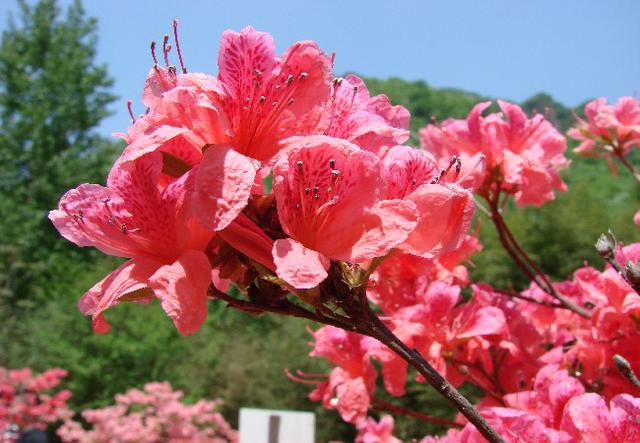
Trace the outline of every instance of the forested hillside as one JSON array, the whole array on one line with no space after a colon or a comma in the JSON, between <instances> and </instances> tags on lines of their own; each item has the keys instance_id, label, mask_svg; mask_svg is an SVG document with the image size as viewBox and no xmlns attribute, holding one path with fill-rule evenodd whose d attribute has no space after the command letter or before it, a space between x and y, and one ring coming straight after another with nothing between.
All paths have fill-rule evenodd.
<instances>
[{"instance_id":1,"label":"forested hillside","mask_svg":"<svg viewBox=\"0 0 640 443\"><path fill-rule=\"evenodd\" d=\"M22 13L3 35L0 51L0 252L2 263L0 275L0 366L42 369L58 365L71 373L66 385L75 393L70 404L79 408L108 404L116 393L151 380L167 380L193 398L224 398L226 416L236 424L238 407L245 406L314 410L319 414L319 441L351 437L352 428L343 424L336 413L326 411L305 399L310 387L292 382L284 374L285 367L319 373L325 368L309 357L307 323L296 319L246 315L225 309L221 303L209 303L209 320L194 337L182 338L157 306L122 305L108 312L113 332L102 337L91 333L90 322L75 308L78 297L113 268L119 261L75 246L58 236L46 218L47 210L54 207L62 192L82 182L103 183L107 169L122 145L99 135L95 128L107 113L106 106L115 100L107 67L95 65L95 21L85 17L79 5L62 12L49 0L32 7L23 4ZM599 234L611 227L622 241L637 239L637 229L630 220L640 205L640 192L628 174L612 175L603 162L572 157L574 163L563 175L570 189L542 209L507 210L507 220L524 245L552 277L563 278L585 260L601 266L592 245ZM405 105L412 113L412 142L417 143L416 131L431 120L465 116L476 102L490 98L459 90L433 88L423 81L366 79L372 93L386 93L393 103ZM471 260L473 280L487 280L499 287L521 287L525 282L499 246L489 221L478 215L484 251ZM537 94L521 104L529 111L544 111L564 131L571 125L572 111L545 94ZM403 399L417 408L437 415L442 403L425 386ZM398 422L399 436L420 425L408 419Z\"/></svg>"}]
</instances>

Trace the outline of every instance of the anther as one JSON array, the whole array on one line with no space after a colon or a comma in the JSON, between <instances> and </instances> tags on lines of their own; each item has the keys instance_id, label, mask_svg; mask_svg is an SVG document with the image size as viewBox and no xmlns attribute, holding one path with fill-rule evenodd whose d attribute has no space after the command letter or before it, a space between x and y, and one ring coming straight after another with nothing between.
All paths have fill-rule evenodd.
<instances>
[{"instance_id":1,"label":"anther","mask_svg":"<svg viewBox=\"0 0 640 443\"><path fill-rule=\"evenodd\" d=\"M250 103L250 97L247 96L245 99L245 103L247 104Z\"/></svg>"},{"instance_id":2,"label":"anther","mask_svg":"<svg viewBox=\"0 0 640 443\"><path fill-rule=\"evenodd\" d=\"M266 101L266 97L264 96L260 96L260 100L259 98L260 103L264 103Z\"/></svg>"},{"instance_id":3,"label":"anther","mask_svg":"<svg viewBox=\"0 0 640 443\"><path fill-rule=\"evenodd\" d=\"M110 202L110 198L106 198L102 200L101 199L101 203L106 204Z\"/></svg>"},{"instance_id":4,"label":"anther","mask_svg":"<svg viewBox=\"0 0 640 443\"><path fill-rule=\"evenodd\" d=\"M150 47L152 58L154 63L154 67L156 68L158 67L158 63L155 52L155 48L156 44L155 41L152 41L150 45Z\"/></svg>"},{"instance_id":5,"label":"anther","mask_svg":"<svg viewBox=\"0 0 640 443\"><path fill-rule=\"evenodd\" d=\"M138 233L142 231L143 230L139 227L129 230L129 233Z\"/></svg>"},{"instance_id":6,"label":"anther","mask_svg":"<svg viewBox=\"0 0 640 443\"><path fill-rule=\"evenodd\" d=\"M308 195L310 192L311 191L309 187L305 187L304 191L305 195Z\"/></svg>"},{"instance_id":7,"label":"anther","mask_svg":"<svg viewBox=\"0 0 640 443\"><path fill-rule=\"evenodd\" d=\"M275 101L273 101L271 105L273 106L271 107L273 107L277 106L278 102L276 99Z\"/></svg>"},{"instance_id":8,"label":"anther","mask_svg":"<svg viewBox=\"0 0 640 443\"><path fill-rule=\"evenodd\" d=\"M173 23L173 29L175 45L179 60L182 71L185 75L187 73L187 69L185 68L180 48L179 43L177 28L178 24L178 20L174 18Z\"/></svg>"},{"instance_id":9,"label":"anther","mask_svg":"<svg viewBox=\"0 0 640 443\"><path fill-rule=\"evenodd\" d=\"M331 171L332 178L332 182L336 183L335 182L338 178L340 173L339 171L334 169L334 170Z\"/></svg>"},{"instance_id":10,"label":"anther","mask_svg":"<svg viewBox=\"0 0 640 443\"><path fill-rule=\"evenodd\" d=\"M305 79L308 75L306 72L302 72L301 74L300 72L299 79L301 80Z\"/></svg>"},{"instance_id":11,"label":"anther","mask_svg":"<svg viewBox=\"0 0 640 443\"><path fill-rule=\"evenodd\" d=\"M303 162L304 161L300 160L297 163L297 167L300 172L302 172L303 166Z\"/></svg>"},{"instance_id":12,"label":"anther","mask_svg":"<svg viewBox=\"0 0 640 443\"><path fill-rule=\"evenodd\" d=\"M163 37L163 52L165 64L167 66L169 65L168 56L169 52L171 48L168 44L169 37L166 33Z\"/></svg>"},{"instance_id":13,"label":"anther","mask_svg":"<svg viewBox=\"0 0 640 443\"><path fill-rule=\"evenodd\" d=\"M130 98L127 102L127 108L133 124L134 122L135 124L136 119L133 113L132 108L132 101Z\"/></svg>"},{"instance_id":14,"label":"anther","mask_svg":"<svg viewBox=\"0 0 640 443\"><path fill-rule=\"evenodd\" d=\"M287 78L286 83L287 86L290 85L294 78L294 76L290 74Z\"/></svg>"},{"instance_id":15,"label":"anther","mask_svg":"<svg viewBox=\"0 0 640 443\"><path fill-rule=\"evenodd\" d=\"M336 87L340 86L342 84L343 80L343 78L341 77L337 77L333 79L333 85Z\"/></svg>"},{"instance_id":16,"label":"anther","mask_svg":"<svg viewBox=\"0 0 640 443\"><path fill-rule=\"evenodd\" d=\"M262 71L258 70L260 69L254 68L253 69L253 74L258 77L260 77L262 75Z\"/></svg>"},{"instance_id":17,"label":"anther","mask_svg":"<svg viewBox=\"0 0 640 443\"><path fill-rule=\"evenodd\" d=\"M290 98L287 103L288 105L292 105L295 101L295 99L294 98Z\"/></svg>"},{"instance_id":18,"label":"anther","mask_svg":"<svg viewBox=\"0 0 640 443\"><path fill-rule=\"evenodd\" d=\"M176 74L176 67L172 65L169 65L167 69L169 72L170 73L174 75Z\"/></svg>"},{"instance_id":19,"label":"anther","mask_svg":"<svg viewBox=\"0 0 640 443\"><path fill-rule=\"evenodd\" d=\"M127 228L125 223L122 223L120 227L120 229L122 233L122 234L126 234L127 232Z\"/></svg>"},{"instance_id":20,"label":"anther","mask_svg":"<svg viewBox=\"0 0 640 443\"><path fill-rule=\"evenodd\" d=\"M412 185L416 185L417 184L417 180L414 178L413 177L411 181Z\"/></svg>"},{"instance_id":21,"label":"anther","mask_svg":"<svg viewBox=\"0 0 640 443\"><path fill-rule=\"evenodd\" d=\"M115 217L112 215L110 215L107 221L109 225L115 225Z\"/></svg>"},{"instance_id":22,"label":"anther","mask_svg":"<svg viewBox=\"0 0 640 443\"><path fill-rule=\"evenodd\" d=\"M317 195L319 190L319 187L318 186L314 186L313 189L315 195Z\"/></svg>"},{"instance_id":23,"label":"anther","mask_svg":"<svg viewBox=\"0 0 640 443\"><path fill-rule=\"evenodd\" d=\"M330 159L329 161L329 165L332 170L336 169L335 168L336 163L335 159Z\"/></svg>"}]
</instances>

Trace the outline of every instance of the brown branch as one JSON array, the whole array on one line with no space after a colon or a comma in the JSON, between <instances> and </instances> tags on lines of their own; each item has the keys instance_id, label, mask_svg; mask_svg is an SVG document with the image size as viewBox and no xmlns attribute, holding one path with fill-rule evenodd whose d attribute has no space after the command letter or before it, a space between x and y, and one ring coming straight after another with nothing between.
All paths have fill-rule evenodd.
<instances>
[{"instance_id":1,"label":"brown branch","mask_svg":"<svg viewBox=\"0 0 640 443\"><path fill-rule=\"evenodd\" d=\"M464 427L464 425L460 423L442 418L420 413L411 409L396 405L390 403L373 397L372 403L373 409L382 412L388 412L392 414L402 415L412 417L425 422L451 427L460 428Z\"/></svg>"},{"instance_id":2,"label":"brown branch","mask_svg":"<svg viewBox=\"0 0 640 443\"><path fill-rule=\"evenodd\" d=\"M366 315L370 329L370 336L377 339L414 367L427 381L437 391L444 397L473 424L480 433L491 443L504 443L504 440L478 412L468 400L443 377L436 369L432 367L416 349L410 349L395 335L389 329L376 315L367 303L366 310L362 314Z\"/></svg>"},{"instance_id":3,"label":"brown branch","mask_svg":"<svg viewBox=\"0 0 640 443\"><path fill-rule=\"evenodd\" d=\"M624 155L621 150L617 149L614 149L614 153L615 157L619 159L619 160L630 172L635 179L639 182L640 182L640 174L637 170L628 160Z\"/></svg>"},{"instance_id":4,"label":"brown branch","mask_svg":"<svg viewBox=\"0 0 640 443\"><path fill-rule=\"evenodd\" d=\"M567 309L585 318L590 318L590 314L588 310L578 305L557 291L539 267L528 255L519 244L506 224L498 208L497 199L487 199L491 212L491 218L498 233L500 242L505 250L523 273L545 292L560 302L563 308Z\"/></svg>"}]
</instances>

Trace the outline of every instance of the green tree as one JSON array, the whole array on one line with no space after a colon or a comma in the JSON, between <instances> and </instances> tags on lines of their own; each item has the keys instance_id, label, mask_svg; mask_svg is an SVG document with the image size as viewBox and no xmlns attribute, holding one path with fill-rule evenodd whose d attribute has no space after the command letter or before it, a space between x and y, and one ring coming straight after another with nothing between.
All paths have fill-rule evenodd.
<instances>
[{"instance_id":1,"label":"green tree","mask_svg":"<svg viewBox=\"0 0 640 443\"><path fill-rule=\"evenodd\" d=\"M81 182L102 180L114 153L114 143L99 136L95 129L108 114L107 105L116 99L109 91L113 82L105 67L95 63L96 19L87 18L79 0L71 5L63 16L55 0L43 0L32 6L20 0L18 21L11 16L0 45L0 175L0 260L0 298L6 302L28 304L49 295L49 282L63 278L65 262L60 256L75 255L76 260L90 257L90 251L71 252L61 240L47 219L47 211L54 207L63 192Z\"/></svg>"}]
</instances>

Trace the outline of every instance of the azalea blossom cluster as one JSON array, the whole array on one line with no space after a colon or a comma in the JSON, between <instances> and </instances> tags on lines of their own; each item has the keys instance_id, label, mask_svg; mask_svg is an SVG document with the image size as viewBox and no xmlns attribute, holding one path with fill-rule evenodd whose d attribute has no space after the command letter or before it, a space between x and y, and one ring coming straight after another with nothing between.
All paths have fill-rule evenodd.
<instances>
[{"instance_id":1,"label":"azalea blossom cluster","mask_svg":"<svg viewBox=\"0 0 640 443\"><path fill-rule=\"evenodd\" d=\"M226 31L222 37L216 76L154 65L146 80L142 101L149 109L122 136L128 144L108 175L107 186L86 183L66 193L49 216L63 237L81 246L94 246L106 253L130 259L87 292L78 303L81 311L93 317L94 330L105 333L110 328L102 313L110 306L125 301L146 303L156 298L183 335L196 332L205 319L207 294L211 283L223 291L230 281L244 289L258 274L288 290L310 290L324 281L331 262L356 266L385 256L395 249L430 259L458 247L474 214L471 192L457 182L461 166L457 158L442 169L428 153L399 145L408 139L409 112L401 106L392 106L384 95L372 97L358 77L335 78L332 73L332 59L310 41L298 42L277 57L270 35L247 28L241 32ZM267 191L262 181L271 175L274 189Z\"/></svg>"},{"instance_id":2,"label":"azalea blossom cluster","mask_svg":"<svg viewBox=\"0 0 640 443\"><path fill-rule=\"evenodd\" d=\"M518 206L533 205L538 207L555 198L554 190L566 191L566 186L558 173L570 164L565 157L566 139L541 113L529 118L518 105L498 100L500 111L483 116L483 112L490 106L492 102L483 102L474 106L466 119L448 119L439 124L431 124L420 130L421 147L434 155L440 164L444 164L454 155L462 160L463 184L475 189L478 195L489 200L497 197L500 192L513 196Z\"/></svg>"},{"instance_id":3,"label":"azalea blossom cluster","mask_svg":"<svg viewBox=\"0 0 640 443\"><path fill-rule=\"evenodd\" d=\"M569 130L568 134L571 138L580 141L580 145L574 150L584 156L626 157L634 147L640 147L640 102L636 97L621 97L616 104L608 104L606 98L599 98L590 102L585 106L584 113L585 119L579 118L575 127Z\"/></svg>"},{"instance_id":4,"label":"azalea blossom cluster","mask_svg":"<svg viewBox=\"0 0 640 443\"><path fill-rule=\"evenodd\" d=\"M540 206L567 189L559 174L568 164L565 137L541 114L528 115L517 105L498 100L498 112L488 113L489 101L475 106L466 119L433 123L420 131L421 148L407 146L410 113L381 95L372 97L361 79L353 75L342 78L333 75L333 60L312 41L297 42L278 57L270 35L250 28L223 33L218 59L218 75L186 72L174 21L174 38L180 69L169 63L171 47L165 37L162 50L165 67L159 64L154 43L151 48L154 63L145 81L142 99L147 109L121 137L128 143L108 174L106 185L83 184L67 192L49 217L62 236L75 243L129 259L80 298L79 309L92 317L94 331L104 333L110 329L103 312L121 302L149 303L156 299L182 335L195 333L206 319L207 298L224 300L232 307L253 313L266 311L318 320L328 325L314 332L314 355L327 359L334 367L328 375L288 374L294 380L316 385L310 396L358 427L358 442L396 442L391 417L376 422L368 413L390 407L375 396L379 374L389 395L403 396L410 365L417 369L416 382L429 382L464 414L451 423L447 441L502 441L585 441L580 434L598 436L603 441L634 441L635 429L622 415L637 413L637 387L628 375L640 368L640 355L633 345L638 339L639 295L617 269L580 268L570 280L553 284L517 242L500 215L507 199L512 196L517 206ZM501 290L484 283L470 283L464 262L482 246L469 232L474 210L474 194L489 205L484 209L496 227L503 247L533 283L526 291ZM132 410L124 399L111 409L84 413L98 432L115 420L132 420L131 429L159 428L157 419ZM465 381L480 387L486 396L476 405L487 421L454 389ZM617 146L633 146L637 133L617 127L607 132ZM77 423L69 422L61 433L81 442L84 434ZM626 262L639 261L638 244L617 251ZM631 128L635 124L614 109L616 121ZM627 373L617 371L614 355L626 362ZM243 294L238 298L225 294L231 283ZM157 396L155 392L136 393L132 397Z\"/></svg>"},{"instance_id":5,"label":"azalea blossom cluster","mask_svg":"<svg viewBox=\"0 0 640 443\"><path fill-rule=\"evenodd\" d=\"M182 392L178 390L174 391L168 382L152 382L145 385L142 390L132 389L123 394L117 395L115 399L115 405L98 409L82 411L82 417L92 428L87 430L78 422L69 419L56 432L63 442L74 443L124 443L128 442L149 443L167 442L171 443L186 442L209 443L237 443L238 436L217 410L222 402L201 400L191 406L181 403Z\"/></svg>"},{"instance_id":6,"label":"azalea blossom cluster","mask_svg":"<svg viewBox=\"0 0 640 443\"><path fill-rule=\"evenodd\" d=\"M408 346L421 354L456 387L466 382L480 387L486 396L477 403L479 411L507 441L524 442L640 441L640 383L627 375L640 370L640 356L637 345L640 335L640 295L617 269L609 265L602 271L587 265L575 271L571 280L553 283L552 292L533 281L528 289L520 292L498 290L485 283L470 284L471 297L463 300L461 289L469 284L464 261L482 247L474 236L468 236L458 249L433 260L398 253L387 258L371 276L367 292L369 300L377 305L390 329ZM375 391L379 375L387 394L398 397L404 395L408 367L406 361L374 339L328 326L313 332L313 350L310 355L324 358L335 367L326 375L288 374L291 379L316 386L309 397L338 412L345 421L355 424L358 432L357 442L377 443L401 441L392 435L393 418L385 415L379 423L367 415L373 411L407 412L381 401ZM562 136L538 115L529 121L515 105L500 103L507 120L500 114L480 115L487 104L476 105L466 120L449 120L441 125L430 125L421 131L423 146L446 158L455 146L457 156L484 155L490 168L477 168L465 176L477 193L491 203L500 192L512 195L521 205L536 199L526 197L527 192L551 188L547 186L519 189L525 181L508 181L508 168L513 167L504 139L494 125L509 127L509 122L520 121L518 128L530 127L535 120L548 136L529 130L530 139L519 139L534 152L542 146L563 146L540 169L551 184L558 165L568 165L562 154L566 145L563 141L550 142ZM485 441L475 427L459 416L445 437L424 437L423 443ZM640 262L640 243L616 247L614 260L628 266ZM588 309L587 317L567 309L555 299L556 294ZM544 203L554 196L545 192L547 197L537 200ZM622 371L617 360L621 355L624 362ZM441 418L425 417L441 424ZM415 381L425 382L418 373Z\"/></svg>"},{"instance_id":7,"label":"azalea blossom cluster","mask_svg":"<svg viewBox=\"0 0 640 443\"><path fill-rule=\"evenodd\" d=\"M615 367L614 355L623 355L634 371L640 370L640 354L637 344L640 339L640 297L610 265L603 272L588 266L576 270L572 280L556 283L557 289L577 302L594 306L590 320L552 305L553 298L533 284L518 298L483 283L471 284L472 295L468 301L462 301L461 286L466 282L452 275L433 280L433 267L422 261L417 267L412 256L399 255L388 259L371 278L385 283L370 285L369 298L378 304L393 332L411 347L415 348L455 386L468 382L481 388L486 396L478 402L479 410L507 441L520 442L552 441L573 442L590 441L631 442L640 440L640 398L636 398L640 389ZM379 424L366 414L385 407L376 398L377 377L381 374L386 392L395 397L404 396L408 364L376 340L327 325L313 333L313 350L310 355L322 357L336 367L326 376L288 375L297 381L317 385L309 397L338 412L344 420L356 424L362 442L396 442L391 436L392 418L386 418ZM462 430L450 429L447 438L426 437L423 442L452 442L483 441L474 426L466 425ZM619 261L640 262L640 243L619 248ZM459 416L457 421L462 428L466 422ZM594 436L595 440L585 440L584 435ZM374 361L382 367L379 374ZM416 382L425 382L418 374Z\"/></svg>"},{"instance_id":8,"label":"azalea blossom cluster","mask_svg":"<svg viewBox=\"0 0 640 443\"><path fill-rule=\"evenodd\" d=\"M67 376L67 372L57 368L49 369L36 376L29 368L10 370L0 367L0 442L7 443L17 441L19 433L31 429L45 430L50 424L67 419L73 414L65 404L72 394L67 390L60 390L53 392L63 378Z\"/></svg>"}]
</instances>

